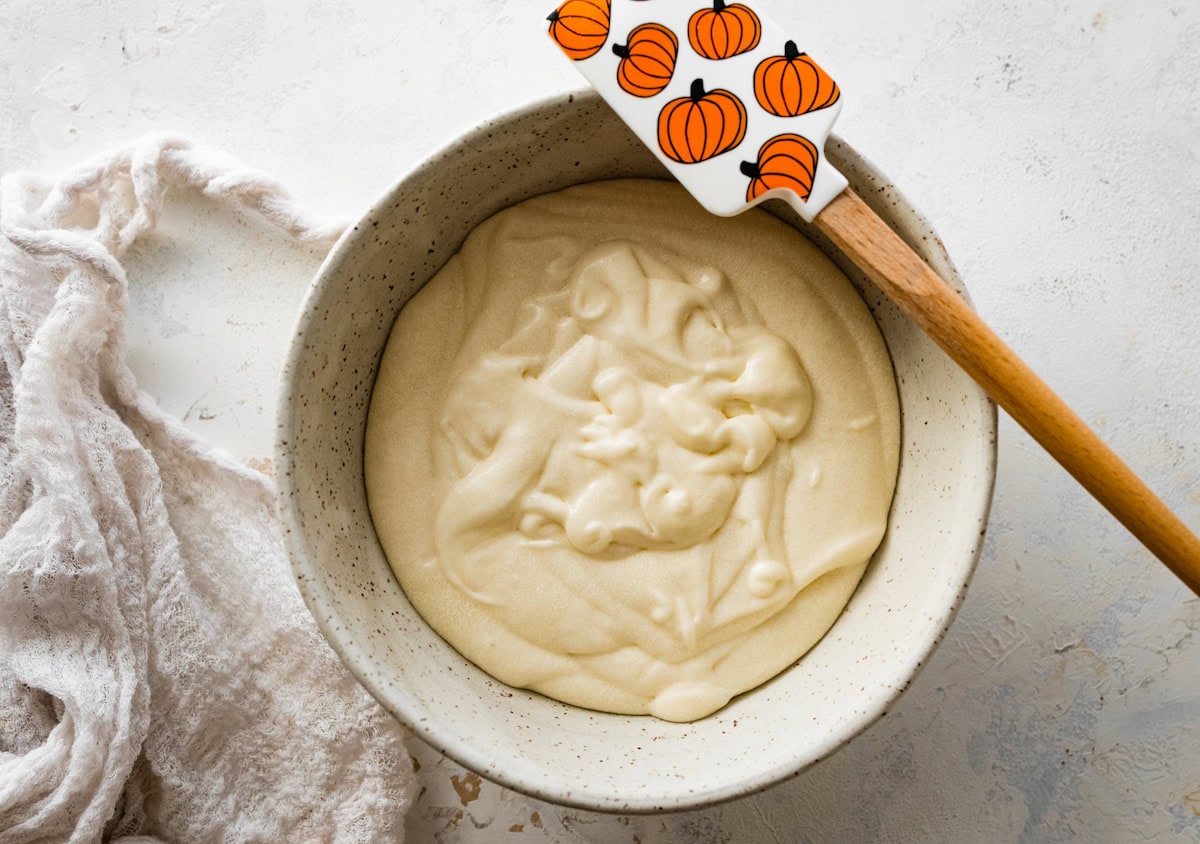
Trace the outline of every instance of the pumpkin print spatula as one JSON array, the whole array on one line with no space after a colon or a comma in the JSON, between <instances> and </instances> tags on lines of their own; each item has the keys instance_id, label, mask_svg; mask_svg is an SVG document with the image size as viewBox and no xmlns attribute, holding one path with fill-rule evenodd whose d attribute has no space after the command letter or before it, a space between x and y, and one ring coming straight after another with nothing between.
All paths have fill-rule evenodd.
<instances>
[{"instance_id":1,"label":"pumpkin print spatula","mask_svg":"<svg viewBox=\"0 0 1200 844\"><path fill-rule=\"evenodd\" d=\"M1200 596L1200 541L1101 439L988 327L972 309L848 188L846 179L822 156L824 145L842 105L840 87L793 39L757 12L753 0L734 4L719 0L564 0L549 16L549 34L606 101L698 201L715 215L732 216L767 198L781 198L821 231L975 380L1065 468L1194 592Z\"/></svg>"}]
</instances>

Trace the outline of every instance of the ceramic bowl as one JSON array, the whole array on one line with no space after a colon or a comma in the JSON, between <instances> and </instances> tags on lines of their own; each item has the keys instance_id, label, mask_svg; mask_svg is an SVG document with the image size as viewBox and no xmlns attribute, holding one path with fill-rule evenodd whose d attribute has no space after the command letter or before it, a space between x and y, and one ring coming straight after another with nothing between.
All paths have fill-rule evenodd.
<instances>
[{"instance_id":1,"label":"ceramic bowl","mask_svg":"<svg viewBox=\"0 0 1200 844\"><path fill-rule=\"evenodd\" d=\"M362 473L364 429L373 380L391 325L407 300L449 259L475 225L502 208L538 194L593 180L634 176L669 178L662 167L597 96L589 93L554 97L502 115L456 140L400 179L334 247L308 292L285 365L278 414L277 454L282 520L298 586L327 639L366 688L416 735L471 770L513 789L560 804L612 812L647 812L695 807L760 791L825 758L883 714L913 679L953 619L980 551L995 473L995 410L982 392L840 256L782 205L770 209L811 236L847 270L883 331L897 375L902 417L902 459L888 533L848 606L825 637L796 665L705 719L687 724L593 712L506 687L464 659L425 624L406 599L377 542L367 507ZM859 193L937 270L963 293L961 281L931 227L874 167L835 137L826 153Z\"/></svg>"}]
</instances>

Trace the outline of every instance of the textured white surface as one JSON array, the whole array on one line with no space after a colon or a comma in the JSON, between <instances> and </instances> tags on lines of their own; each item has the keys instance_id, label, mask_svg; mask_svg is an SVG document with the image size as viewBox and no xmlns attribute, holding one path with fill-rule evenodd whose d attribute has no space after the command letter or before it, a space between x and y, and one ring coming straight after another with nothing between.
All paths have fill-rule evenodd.
<instances>
[{"instance_id":1,"label":"textured white surface","mask_svg":"<svg viewBox=\"0 0 1200 844\"><path fill-rule=\"evenodd\" d=\"M846 100L838 131L878 163L939 228L982 313L1190 524L1200 528L1200 145L1200 5L1186 0L919 0L848 0L826 7L757 0L781 24L805 29L809 49L842 85ZM1007 419L1002 419L997 494L984 558L959 619L926 670L884 721L819 767L765 794L702 812L663 817L621 818L558 810L481 782L414 743L426 789L409 821L413 841L940 841L1191 840L1200 836L1200 682L1200 605ZM580 82L541 32L546 2L432 3L249 0L243 2L3 0L0 17L0 168L55 171L102 147L153 129L177 129L276 174L319 211L355 215L404 170L455 132L500 109ZM178 202L132 261L135 366L149 389L196 430L248 460L270 453L274 381L296 305L319 258L200 201Z\"/></svg>"}]
</instances>

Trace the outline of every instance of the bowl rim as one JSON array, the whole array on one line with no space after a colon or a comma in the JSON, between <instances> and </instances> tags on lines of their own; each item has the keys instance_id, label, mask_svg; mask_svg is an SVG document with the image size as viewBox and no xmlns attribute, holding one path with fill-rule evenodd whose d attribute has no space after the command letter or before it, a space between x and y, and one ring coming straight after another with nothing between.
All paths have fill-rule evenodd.
<instances>
[{"instance_id":1,"label":"bowl rim","mask_svg":"<svg viewBox=\"0 0 1200 844\"><path fill-rule=\"evenodd\" d=\"M278 511L290 568L305 603L324 638L354 677L392 717L425 743L462 766L502 786L554 804L598 812L638 814L695 809L752 795L794 778L842 748L885 715L923 669L957 615L982 552L994 491L997 463L997 405L978 387L974 391L984 425L979 439L984 451L980 465L985 473L976 513L980 525L961 567L949 583L956 588L955 597L933 621L932 634L922 648L910 652L907 680L877 697L830 733L821 746L824 750L809 761L785 761L724 787L679 795L672 800L631 795L614 796L557 787L551 778L535 782L499 769L484 753L441 733L436 723L423 719L415 706L410 712L399 698L360 666L333 617L322 580L309 574L319 568L316 555L305 538L302 522L290 505L294 492L290 441L294 441L291 410L296 406L295 376L306 345L305 336L318 317L311 305L331 272L344 262L367 228L360 224L394 202L409 178L469 145L486 139L497 123L515 121L577 102L591 104L601 99L593 89L585 87L539 96L499 110L465 130L455 133L393 181L339 238L318 268L303 297L282 369L276 403L275 457ZM876 166L856 149L835 134L828 140L855 158L854 167L867 178L889 188L889 199L904 208L910 226L936 234L930 222ZM930 238L928 246L950 272L949 283L973 309L972 301L939 236Z\"/></svg>"}]
</instances>

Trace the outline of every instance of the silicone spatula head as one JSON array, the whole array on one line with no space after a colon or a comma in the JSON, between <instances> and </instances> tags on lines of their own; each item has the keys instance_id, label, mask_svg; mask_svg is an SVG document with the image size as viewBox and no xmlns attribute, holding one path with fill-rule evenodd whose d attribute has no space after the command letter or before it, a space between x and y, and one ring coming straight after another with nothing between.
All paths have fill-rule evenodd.
<instances>
[{"instance_id":1,"label":"silicone spatula head","mask_svg":"<svg viewBox=\"0 0 1200 844\"><path fill-rule=\"evenodd\" d=\"M549 34L593 86L690 193L712 214L733 216L767 198L783 198L810 222L848 183L824 158L824 145L841 107L841 91L832 78L791 38L749 4L699 0L564 0L549 16Z\"/></svg>"}]
</instances>

